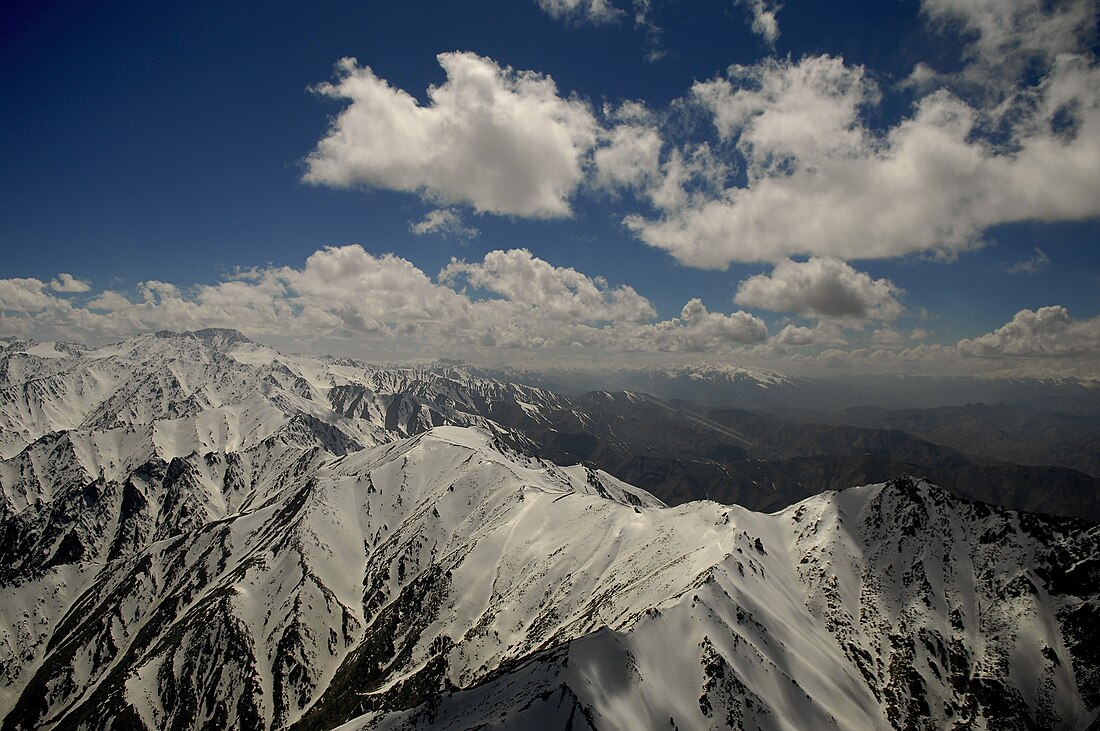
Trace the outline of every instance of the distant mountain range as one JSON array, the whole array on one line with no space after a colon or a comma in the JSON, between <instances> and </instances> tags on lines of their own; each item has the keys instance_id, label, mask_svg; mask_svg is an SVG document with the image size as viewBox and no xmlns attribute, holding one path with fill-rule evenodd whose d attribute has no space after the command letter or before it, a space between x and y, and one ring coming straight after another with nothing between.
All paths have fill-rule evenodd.
<instances>
[{"instance_id":1,"label":"distant mountain range","mask_svg":"<svg viewBox=\"0 0 1100 731\"><path fill-rule=\"evenodd\" d=\"M561 393L536 385L545 377L440 363L404 368L282 354L226 329L146 335L103 348L9 341L0 354L0 711L3 728L443 728L1088 728L1100 713L1100 526L1086 520L1010 510L958 497L976 494L1082 516L1096 509L1095 477L1063 467L1029 467L973 456L887 425L905 415L863 409L842 414L852 425L731 405L710 408L633 391ZM1063 442L1064 415L1018 426L1017 436L1047 427L1051 444ZM875 472L874 484L835 491L847 477ZM927 417L927 437L951 420Z\"/></svg>"}]
</instances>

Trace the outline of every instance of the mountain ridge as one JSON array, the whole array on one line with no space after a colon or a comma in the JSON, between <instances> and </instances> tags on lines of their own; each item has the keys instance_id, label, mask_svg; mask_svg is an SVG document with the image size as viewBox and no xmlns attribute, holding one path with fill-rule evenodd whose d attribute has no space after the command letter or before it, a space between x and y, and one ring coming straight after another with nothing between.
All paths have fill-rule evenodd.
<instances>
[{"instance_id":1,"label":"mountain ridge","mask_svg":"<svg viewBox=\"0 0 1100 731\"><path fill-rule=\"evenodd\" d=\"M261 728L406 728L489 725L538 728L704 727L881 728L968 723L977 727L1084 728L1099 712L1100 527L1087 521L1026 513L969 502L916 477L821 493L769 514L707 501L672 505L591 465L561 466L533 454L535 441L497 420L503 413L536 422L560 411L583 423L593 418L570 399L535 388L486 381L455 366L449 374L303 359L217 333L210 341L185 335L150 336L89 353L17 357L0 393L18 396L22 384L42 379L52 387L31 390L36 408L5 410L0 435L18 453L0 462L0 717L4 728ZM597 393L592 403L619 400L638 417L662 409L641 395ZM86 401L72 405L73 384L85 384Z\"/></svg>"}]
</instances>

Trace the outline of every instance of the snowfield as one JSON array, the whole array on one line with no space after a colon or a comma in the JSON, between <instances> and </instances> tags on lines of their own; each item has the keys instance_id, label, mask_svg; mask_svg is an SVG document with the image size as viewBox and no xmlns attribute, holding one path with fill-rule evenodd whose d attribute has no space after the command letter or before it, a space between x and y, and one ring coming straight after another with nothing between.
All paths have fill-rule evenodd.
<instances>
[{"instance_id":1,"label":"snowfield","mask_svg":"<svg viewBox=\"0 0 1100 731\"><path fill-rule=\"evenodd\" d=\"M386 729L414 728L633 729L1089 728L1100 714L1100 526L1083 521L1021 513L963 500L915 478L821 494L773 515L705 501L670 507L648 493L585 465L558 467L533 455L522 436L492 421L493 408L517 408L535 416L559 398L549 391L484 378L457 367L386 369L345 361L286 356L229 331L147 335L95 351L67 344L11 343L0 354L0 708L3 728Z\"/></svg>"}]
</instances>

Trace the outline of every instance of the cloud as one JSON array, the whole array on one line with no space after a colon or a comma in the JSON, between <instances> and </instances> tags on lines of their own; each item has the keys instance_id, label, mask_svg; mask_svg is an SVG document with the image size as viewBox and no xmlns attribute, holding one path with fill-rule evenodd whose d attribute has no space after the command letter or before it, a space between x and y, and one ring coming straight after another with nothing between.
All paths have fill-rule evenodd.
<instances>
[{"instance_id":1,"label":"cloud","mask_svg":"<svg viewBox=\"0 0 1100 731\"><path fill-rule=\"evenodd\" d=\"M909 116L885 131L872 130L864 121L867 110L877 104L878 94L862 69L827 56L788 60L767 60L753 66L732 66L727 78L695 84L692 97L710 116L720 140L736 156L717 160L727 171L743 165L744 178L711 194L701 189L689 196L668 156L662 166L663 179L649 188L649 198L658 216L629 215L623 221L644 243L666 250L684 265L721 269L733 262L778 261L791 256L814 255L850 259L892 258L927 251L946 257L982 245L982 233L992 225L1023 221L1081 220L1100 215L1100 105L1100 72L1091 57L1062 54L1053 59L1048 73L1029 92L1029 103L1007 130L989 131L985 111L944 88L921 98Z\"/></svg>"},{"instance_id":2,"label":"cloud","mask_svg":"<svg viewBox=\"0 0 1100 731\"><path fill-rule=\"evenodd\" d=\"M766 0L735 0L735 3L744 7L748 10L752 17L751 27L753 32L761 36L770 47L774 47L780 33L776 15L782 6Z\"/></svg>"},{"instance_id":3,"label":"cloud","mask_svg":"<svg viewBox=\"0 0 1100 731\"><path fill-rule=\"evenodd\" d=\"M67 273L60 273L56 279L52 280L49 284L49 288L55 292L74 293L82 293L90 291L91 287L90 283L84 280L80 280Z\"/></svg>"},{"instance_id":4,"label":"cloud","mask_svg":"<svg viewBox=\"0 0 1100 731\"><path fill-rule=\"evenodd\" d=\"M555 267L524 249L489 252L481 263L469 263L455 259L440 273L439 279L443 282L467 281L473 287L486 289L502 296L510 302L526 305L542 314L549 314L557 319L587 322L620 320L634 322L652 319L656 313L651 303L629 286L611 288L603 278L591 278L571 268Z\"/></svg>"},{"instance_id":5,"label":"cloud","mask_svg":"<svg viewBox=\"0 0 1100 731\"><path fill-rule=\"evenodd\" d=\"M884 327L873 330L871 337L871 341L874 345L882 347L891 348L901 346L905 341L905 337L891 327Z\"/></svg>"},{"instance_id":6,"label":"cloud","mask_svg":"<svg viewBox=\"0 0 1100 731\"><path fill-rule=\"evenodd\" d=\"M101 293L86 303L85 307L90 310L98 310L108 312L113 312L125 309L133 305L130 301L122 295L116 292L108 290Z\"/></svg>"},{"instance_id":7,"label":"cloud","mask_svg":"<svg viewBox=\"0 0 1100 731\"><path fill-rule=\"evenodd\" d=\"M1049 268L1050 259L1041 248L1035 247L1034 251L1035 255L1029 259L1024 260L1014 263L1006 268L1007 273L1012 274L1036 274Z\"/></svg>"},{"instance_id":8,"label":"cloud","mask_svg":"<svg viewBox=\"0 0 1100 731\"><path fill-rule=\"evenodd\" d=\"M261 267L211 285L185 286L159 281L142 282L132 299L109 289L84 302L50 291L48 283L37 279L0 279L0 333L44 339L77 340L97 345L149 331L233 327L265 343L316 352L341 352L374 359L451 356L507 362L602 363L614 358L666 358L685 353L778 364L787 369L832 369L945 373L986 372L994 361L1006 372L1098 374L1095 364L1100 350L1100 317L1075 321L1061 305L1022 311L1000 329L952 345L924 344L904 348L902 335L889 326L871 332L869 347L844 350L846 319L821 319L813 328L791 323L769 339L766 322L749 312L712 313L699 298L690 299L677 316L657 322L652 304L627 285L615 285L566 267L556 267L525 250L493 251L477 262L453 261L434 279L400 256L371 254L357 244L314 251L301 267ZM856 272L856 279L873 292L878 281ZM924 337L918 327L909 339Z\"/></svg>"},{"instance_id":9,"label":"cloud","mask_svg":"<svg viewBox=\"0 0 1100 731\"><path fill-rule=\"evenodd\" d=\"M847 341L843 335L841 328L834 322L820 320L814 328L796 325L787 325L775 336L771 339L770 344L778 347L781 353L788 347L819 346L831 346L846 345Z\"/></svg>"},{"instance_id":10,"label":"cloud","mask_svg":"<svg viewBox=\"0 0 1100 731\"><path fill-rule=\"evenodd\" d=\"M365 186L420 193L433 200L468 204L478 211L535 218L565 217L571 215L569 200L584 177L585 156L596 143L598 124L585 102L559 96L552 78L532 72L516 71L474 54L454 52L436 56L448 79L441 85L428 88L429 105L422 107L412 95L393 87L351 57L337 63L337 82L318 85L314 90L324 97L351 102L334 118L330 130L306 159L305 183L342 187Z\"/></svg>"},{"instance_id":11,"label":"cloud","mask_svg":"<svg viewBox=\"0 0 1100 731\"><path fill-rule=\"evenodd\" d=\"M653 324L642 325L634 328L622 328L620 348L630 351L707 352L716 354L729 351L732 346L763 342L767 336L767 326L761 319L742 310L728 315L710 312L699 298L692 298L683 308L679 317Z\"/></svg>"},{"instance_id":12,"label":"cloud","mask_svg":"<svg viewBox=\"0 0 1100 731\"><path fill-rule=\"evenodd\" d=\"M618 21L626 12L616 4L608 0L536 0L539 7L554 19L565 21L568 24L582 24L605 25ZM661 43L662 30L653 20L653 0L632 0L634 27L644 33L647 61L654 62L659 60L667 54Z\"/></svg>"},{"instance_id":13,"label":"cloud","mask_svg":"<svg viewBox=\"0 0 1100 731\"><path fill-rule=\"evenodd\" d=\"M0 279L0 313L7 312L37 312L47 309L55 298L46 292L46 285L40 280L32 278L13 278L11 279Z\"/></svg>"},{"instance_id":14,"label":"cloud","mask_svg":"<svg viewBox=\"0 0 1100 731\"><path fill-rule=\"evenodd\" d=\"M463 240L473 239L480 235L480 231L475 227L464 225L461 217L454 209L432 209L420 222L410 223L409 231L418 236L431 235L438 235Z\"/></svg>"},{"instance_id":15,"label":"cloud","mask_svg":"<svg viewBox=\"0 0 1100 731\"><path fill-rule=\"evenodd\" d=\"M1076 53L1087 50L1089 42L1096 37L1097 5L1094 0L1062 0L1055 2L1040 0L1013 0L1009 2L992 2L988 0L921 0L921 9L934 28L956 32L967 41L965 55L968 65L961 74L962 79L978 86L987 93L1003 93L1010 90L1022 76L1039 68L1047 67L1058 55Z\"/></svg>"},{"instance_id":16,"label":"cloud","mask_svg":"<svg viewBox=\"0 0 1100 731\"><path fill-rule=\"evenodd\" d=\"M845 262L830 257L814 257L805 262L785 261L778 263L770 274L755 275L741 282L733 299L736 304L781 312L791 312L819 317L890 320L897 318L904 310L897 298L904 292L887 279L873 279L867 274L856 270Z\"/></svg>"},{"instance_id":17,"label":"cloud","mask_svg":"<svg viewBox=\"0 0 1100 731\"><path fill-rule=\"evenodd\" d=\"M1100 317L1083 320L1073 320L1064 306L1047 306L1034 310L1022 310L1015 315L1012 320L994 331L973 339L963 339L958 344L958 349L964 356L989 358L1048 357L1061 358L1100 354Z\"/></svg>"},{"instance_id":18,"label":"cloud","mask_svg":"<svg viewBox=\"0 0 1100 731\"><path fill-rule=\"evenodd\" d=\"M555 19L572 21L576 22L585 21L597 24L609 23L617 19L623 13L607 0L537 0L537 4L542 10Z\"/></svg>"},{"instance_id":19,"label":"cloud","mask_svg":"<svg viewBox=\"0 0 1100 731\"><path fill-rule=\"evenodd\" d=\"M607 190L613 190L648 187L660 175L660 156L662 141L656 129L642 124L619 124L608 133L606 144L598 148L594 154L596 185Z\"/></svg>"},{"instance_id":20,"label":"cloud","mask_svg":"<svg viewBox=\"0 0 1100 731\"><path fill-rule=\"evenodd\" d=\"M934 90L944 82L944 77L940 74L931 66L925 62L921 61L916 63L913 68L908 77L899 84L901 88L911 89L922 95Z\"/></svg>"},{"instance_id":21,"label":"cloud","mask_svg":"<svg viewBox=\"0 0 1100 731\"><path fill-rule=\"evenodd\" d=\"M480 261L453 261L434 279L405 259L391 254L374 255L355 245L316 250L301 267L280 266L244 270L215 284L185 287L157 280L139 283L133 300L113 290L101 291L84 304L50 292L47 283L36 279L0 279L0 332L43 338L101 343L160 329L187 330L209 327L232 327L263 341L321 352L350 352L376 358L453 355L499 359L507 351L547 358L600 357L619 352L728 352L739 344L762 340L768 332L763 321L747 313L710 313L699 299L690 301L679 317L655 323L656 309L629 285L615 285L566 267L556 267L525 250L491 251Z\"/></svg>"},{"instance_id":22,"label":"cloud","mask_svg":"<svg viewBox=\"0 0 1100 731\"><path fill-rule=\"evenodd\" d=\"M662 40L663 30L653 19L653 0L633 0L635 28L641 30L644 34L647 50L645 58L650 62L656 62L667 56L667 50L663 47Z\"/></svg>"},{"instance_id":23,"label":"cloud","mask_svg":"<svg viewBox=\"0 0 1100 731\"><path fill-rule=\"evenodd\" d=\"M796 63L786 60L767 59L752 66L734 65L727 71L727 78L695 83L692 95L708 111L721 138L735 143L750 167L750 180L756 180L771 173L788 171L793 164L813 165L828 157L866 154L870 137L859 123L859 109L878 99L876 88L866 78L862 67L848 67L840 57L807 57Z\"/></svg>"}]
</instances>

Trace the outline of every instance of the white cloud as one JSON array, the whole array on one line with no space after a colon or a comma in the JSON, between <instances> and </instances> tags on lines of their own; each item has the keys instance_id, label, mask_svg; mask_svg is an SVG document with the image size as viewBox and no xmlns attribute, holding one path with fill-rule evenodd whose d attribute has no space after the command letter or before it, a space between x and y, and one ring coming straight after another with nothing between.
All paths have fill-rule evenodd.
<instances>
[{"instance_id":1,"label":"white cloud","mask_svg":"<svg viewBox=\"0 0 1100 731\"><path fill-rule=\"evenodd\" d=\"M438 235L463 240L474 239L481 233L476 227L466 226L463 222L461 216L453 209L447 208L430 210L420 222L410 223L409 230L414 234L419 236L430 235Z\"/></svg>"},{"instance_id":2,"label":"white cloud","mask_svg":"<svg viewBox=\"0 0 1100 731\"><path fill-rule=\"evenodd\" d=\"M795 164L812 167L824 158L866 154L870 137L860 124L859 113L862 107L877 100L877 90L866 78L862 67L848 67L840 57L805 57L797 63L786 60L766 59L753 66L731 66L727 78L695 83L691 93L710 113L721 138L734 141L748 163L750 178L756 180L770 173L788 170Z\"/></svg>"},{"instance_id":3,"label":"white cloud","mask_svg":"<svg viewBox=\"0 0 1100 731\"><path fill-rule=\"evenodd\" d=\"M848 350L829 348L818 353L794 354L788 358L788 362L795 367L801 367L813 372L828 370L854 372L886 372L944 374L959 374L973 371L962 362L956 349L950 346L921 344L910 348L889 348L873 347Z\"/></svg>"},{"instance_id":4,"label":"white cloud","mask_svg":"<svg viewBox=\"0 0 1100 731\"><path fill-rule=\"evenodd\" d=\"M1004 91L1037 64L1046 65L1059 54L1076 53L1087 49L1089 41L1096 36L1097 6L1094 0L1062 0L1055 2L1040 0L921 0L921 9L936 28L960 30L962 36L969 39L966 55L969 64L962 74L963 78L982 87L988 92Z\"/></svg>"},{"instance_id":5,"label":"white cloud","mask_svg":"<svg viewBox=\"0 0 1100 731\"><path fill-rule=\"evenodd\" d=\"M930 333L925 328L917 326L913 329L908 337L912 340L924 340L930 337Z\"/></svg>"},{"instance_id":6,"label":"white cloud","mask_svg":"<svg viewBox=\"0 0 1100 731\"><path fill-rule=\"evenodd\" d=\"M473 287L482 288L503 296L507 301L525 305L542 314L548 314L557 319L586 322L607 321L639 322L651 319L656 313L651 304L628 285L612 288L601 278L591 278L571 268L555 267L524 249L489 252L481 263L469 263L455 259L440 273L440 282L466 281Z\"/></svg>"},{"instance_id":7,"label":"white cloud","mask_svg":"<svg viewBox=\"0 0 1100 731\"><path fill-rule=\"evenodd\" d=\"M692 353L769 362L784 369L832 369L945 373L986 372L993 361L1006 372L1095 374L1100 345L1100 317L1075 321L1060 305L1019 312L1009 323L989 333L951 345L902 346L902 338L893 328L882 326L870 335L871 347L844 350L846 319L821 319L813 328L791 323L769 339L767 325L751 312L711 313L699 299L690 299L677 317L653 323L653 305L627 285L615 286L568 268L555 267L523 250L490 252L481 262L453 262L434 280L405 259L389 254L375 256L356 245L318 250L300 267L263 267L215 284L187 287L159 281L142 282L133 301L108 289L81 306L71 298L50 292L48 283L37 279L0 279L0 333L29 337L102 343L150 331L233 327L265 342L318 352L342 352L375 359L450 355L506 362L604 362L607 358L671 357L675 354ZM457 281L490 292L490 296L453 288ZM917 327L909 339L927 336Z\"/></svg>"},{"instance_id":8,"label":"white cloud","mask_svg":"<svg viewBox=\"0 0 1100 731\"><path fill-rule=\"evenodd\" d=\"M590 23L594 25L603 25L618 21L626 13L618 4L607 0L535 0L539 7L553 18L571 24ZM653 21L653 0L632 0L634 27L645 34L646 60L653 62L665 57L666 52L661 43L662 29Z\"/></svg>"},{"instance_id":9,"label":"white cloud","mask_svg":"<svg viewBox=\"0 0 1100 731\"><path fill-rule=\"evenodd\" d=\"M56 292L71 293L82 293L90 291L91 287L90 283L85 280L76 279L70 274L62 272L56 278L49 283L50 289Z\"/></svg>"},{"instance_id":10,"label":"white cloud","mask_svg":"<svg viewBox=\"0 0 1100 731\"><path fill-rule=\"evenodd\" d=\"M37 312L47 309L55 298L46 292L46 285L40 280L32 278L15 278L11 279L0 279L0 312Z\"/></svg>"},{"instance_id":11,"label":"white cloud","mask_svg":"<svg viewBox=\"0 0 1100 731\"><path fill-rule=\"evenodd\" d=\"M825 257L814 257L805 262L785 261L778 263L770 274L755 275L741 282L734 298L734 303L780 312L791 312L819 317L888 320L896 319L904 309L897 298L904 292L887 279L873 279L867 274L856 270L846 263L837 259Z\"/></svg>"},{"instance_id":12,"label":"white cloud","mask_svg":"<svg viewBox=\"0 0 1100 731\"><path fill-rule=\"evenodd\" d=\"M1049 267L1050 260L1046 253L1039 247L1034 247L1034 256L1028 259L1016 262L1005 269L1009 274L1036 274L1043 271Z\"/></svg>"},{"instance_id":13,"label":"white cloud","mask_svg":"<svg viewBox=\"0 0 1100 731\"><path fill-rule=\"evenodd\" d=\"M86 303L86 308L90 310L99 310L107 312L112 312L122 310L131 306L132 304L127 298L116 292L108 290L101 293Z\"/></svg>"},{"instance_id":14,"label":"white cloud","mask_svg":"<svg viewBox=\"0 0 1100 731\"><path fill-rule=\"evenodd\" d=\"M728 351L739 344L758 341L766 337L766 324L748 313L709 313L698 299L688 303L678 318L654 323L655 307L628 285L613 286L600 277L590 277L571 268L556 267L524 250L489 252L481 262L452 261L435 280L408 261L391 254L373 255L357 245L327 248L313 253L302 267L270 267L246 270L216 284L185 287L162 281L140 282L134 302L116 291L103 291L78 307L72 299L50 293L46 283L36 279L0 279L0 332L45 338L100 343L149 331L232 327L260 340L323 352L338 350L375 358L448 355L500 357L505 349L544 357L646 351Z\"/></svg>"},{"instance_id":15,"label":"white cloud","mask_svg":"<svg viewBox=\"0 0 1100 731\"><path fill-rule=\"evenodd\" d=\"M1100 214L1100 69L1087 56L1056 56L1047 76L1033 88L1029 111L1016 116L1009 143L988 140L979 123L985 112L943 89L921 98L910 117L881 134L863 124L863 108L878 97L861 70L829 57L808 57L796 62L768 60L751 67L732 67L729 78L696 84L692 94L711 114L720 138L733 146L745 166L746 180L713 194L686 196L669 157L662 169L663 180L650 188L664 194L650 197L659 217L627 216L623 221L643 242L668 251L683 264L723 269L733 262L777 261L795 255L825 255L845 259L891 258L918 252L933 252L946 256L981 245L984 230L993 225L1029 220L1080 220Z\"/></svg>"},{"instance_id":16,"label":"white cloud","mask_svg":"<svg viewBox=\"0 0 1100 731\"><path fill-rule=\"evenodd\" d=\"M1083 320L1073 320L1064 306L1048 306L1033 310L1023 310L1017 313L1010 322L992 332L973 339L964 339L958 343L958 349L963 355L973 357L1070 357L1100 354L1100 317Z\"/></svg>"},{"instance_id":17,"label":"white cloud","mask_svg":"<svg viewBox=\"0 0 1100 731\"><path fill-rule=\"evenodd\" d=\"M730 171L727 165L719 159L707 142L694 145L686 145L681 148L672 148L666 158L660 165L657 177L649 176L643 193L658 209L672 209L676 210L704 205L714 196L720 194ZM637 215L631 215L624 218L624 223L632 229L636 224L644 225L644 221Z\"/></svg>"},{"instance_id":18,"label":"white cloud","mask_svg":"<svg viewBox=\"0 0 1100 731\"><path fill-rule=\"evenodd\" d=\"M709 312L700 299L694 297L683 308L679 317L653 324L621 328L621 349L637 351L708 352L716 354L729 351L732 346L763 342L767 336L767 326L760 318L741 310L728 315Z\"/></svg>"},{"instance_id":19,"label":"white cloud","mask_svg":"<svg viewBox=\"0 0 1100 731\"><path fill-rule=\"evenodd\" d=\"M847 341L841 329L835 322L827 321L819 321L815 327L810 327L795 325L787 325L775 336L768 342L774 346L778 346L781 353L786 347L819 346L831 346L846 345Z\"/></svg>"},{"instance_id":20,"label":"white cloud","mask_svg":"<svg viewBox=\"0 0 1100 731\"><path fill-rule=\"evenodd\" d=\"M922 61L915 64L909 75L900 85L904 88L910 88L922 95L932 91L942 84L944 79L932 66Z\"/></svg>"},{"instance_id":21,"label":"white cloud","mask_svg":"<svg viewBox=\"0 0 1100 731\"><path fill-rule=\"evenodd\" d=\"M774 47L780 33L776 15L782 6L768 0L735 0L736 4L744 6L750 13L752 18L751 27L753 32L761 36L769 46Z\"/></svg>"},{"instance_id":22,"label":"white cloud","mask_svg":"<svg viewBox=\"0 0 1100 731\"><path fill-rule=\"evenodd\" d=\"M877 346L891 348L901 346L905 341L905 337L891 327L884 327L873 330L871 337L871 342Z\"/></svg>"},{"instance_id":23,"label":"white cloud","mask_svg":"<svg viewBox=\"0 0 1100 731\"><path fill-rule=\"evenodd\" d=\"M667 55L667 51L662 44L663 29L653 20L653 10L654 0L634 0L633 4L635 27L644 32L647 49L646 60L650 62L656 62L662 59Z\"/></svg>"},{"instance_id":24,"label":"white cloud","mask_svg":"<svg viewBox=\"0 0 1100 731\"><path fill-rule=\"evenodd\" d=\"M600 24L606 23L616 20L622 12L607 0L536 0L539 7L553 18L561 20L584 21Z\"/></svg>"},{"instance_id":25,"label":"white cloud","mask_svg":"<svg viewBox=\"0 0 1100 731\"><path fill-rule=\"evenodd\" d=\"M442 85L428 88L429 105L421 106L409 93L395 88L350 57L339 61L337 82L316 86L318 94L351 103L336 116L329 131L306 160L305 182L341 187L368 186L422 193L432 199L472 205L477 211L537 218L570 216L570 198L584 176L585 155L595 145L598 126L586 103L560 96L552 79L535 73L516 71L474 54L455 52L437 56L448 78Z\"/></svg>"},{"instance_id":26,"label":"white cloud","mask_svg":"<svg viewBox=\"0 0 1100 731\"><path fill-rule=\"evenodd\" d=\"M636 124L622 124L613 128L607 135L607 143L596 150L594 156L596 171L595 181L598 186L610 190L647 187L658 178L660 171L660 155L662 143L659 133L651 126Z\"/></svg>"}]
</instances>

